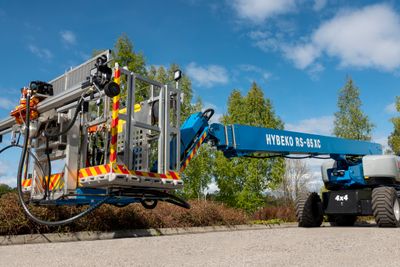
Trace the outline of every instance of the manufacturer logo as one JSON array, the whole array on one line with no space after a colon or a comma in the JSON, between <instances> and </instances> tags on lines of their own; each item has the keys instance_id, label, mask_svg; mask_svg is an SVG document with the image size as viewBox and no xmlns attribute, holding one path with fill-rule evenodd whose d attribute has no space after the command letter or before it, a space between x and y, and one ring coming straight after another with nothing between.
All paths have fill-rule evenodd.
<instances>
[{"instance_id":1,"label":"manufacturer logo","mask_svg":"<svg viewBox=\"0 0 400 267\"><path fill-rule=\"evenodd\" d=\"M341 202L348 201L349 199L348 194L344 195L336 195L335 200L339 202Z\"/></svg>"}]
</instances>

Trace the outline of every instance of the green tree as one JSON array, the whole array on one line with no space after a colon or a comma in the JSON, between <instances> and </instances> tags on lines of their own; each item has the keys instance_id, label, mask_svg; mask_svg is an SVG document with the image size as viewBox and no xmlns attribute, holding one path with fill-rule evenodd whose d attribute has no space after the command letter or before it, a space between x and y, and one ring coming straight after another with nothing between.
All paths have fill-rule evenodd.
<instances>
[{"instance_id":1,"label":"green tree","mask_svg":"<svg viewBox=\"0 0 400 267\"><path fill-rule=\"evenodd\" d=\"M392 118L392 121L394 126L394 130L389 137L389 141L388 142L391 149L396 155L400 155L400 116L399 116ZM400 112L400 96L397 96L396 99L396 106L397 112Z\"/></svg>"},{"instance_id":2,"label":"green tree","mask_svg":"<svg viewBox=\"0 0 400 267\"><path fill-rule=\"evenodd\" d=\"M337 105L339 110L335 113L334 126L333 134L338 137L350 139L361 140L371 140L371 133L374 126L369 120L368 116L364 114L361 108L362 102L361 104L359 89L355 85L352 79L349 77L347 80L346 85L339 91L339 95Z\"/></svg>"},{"instance_id":3,"label":"green tree","mask_svg":"<svg viewBox=\"0 0 400 267\"><path fill-rule=\"evenodd\" d=\"M134 46L132 42L124 32L117 40L115 44L113 52L113 59L118 62L121 67L128 66L129 70L144 76L147 75L146 64L144 56L142 53L138 53L134 51Z\"/></svg>"},{"instance_id":4,"label":"green tree","mask_svg":"<svg viewBox=\"0 0 400 267\"><path fill-rule=\"evenodd\" d=\"M5 184L0 184L0 197L5 194L11 192L13 189L9 186Z\"/></svg>"},{"instance_id":5,"label":"green tree","mask_svg":"<svg viewBox=\"0 0 400 267\"><path fill-rule=\"evenodd\" d=\"M179 83L180 89L183 94L183 101L181 105L181 121L182 123L191 113L199 111L199 107L197 106L198 102L194 105L192 103L193 93L191 81L187 75L183 75ZM176 70L180 69L180 65L173 63L166 69L162 66L159 67L151 66L148 75L148 77L157 81L163 84L168 84L174 80L174 74Z\"/></svg>"},{"instance_id":6,"label":"green tree","mask_svg":"<svg viewBox=\"0 0 400 267\"><path fill-rule=\"evenodd\" d=\"M221 152L217 152L215 162L214 175L220 191L217 198L229 205L245 209L249 211L253 211L264 204L264 193L267 188L276 188L279 184L284 173L284 160L279 158L271 159L258 159L242 158L226 159ZM279 129L283 129L283 123L275 114L271 101L267 98L265 98L262 89L255 83L253 83L247 95L243 97L238 90L234 90L231 94L228 101L228 113L222 117L223 124L232 124L236 123L241 124Z\"/></svg>"},{"instance_id":7,"label":"green tree","mask_svg":"<svg viewBox=\"0 0 400 267\"><path fill-rule=\"evenodd\" d=\"M188 199L203 199L205 195L205 191L208 187L212 180L211 166L213 166L214 159L213 152L212 148L207 144L203 144L200 148L197 155L190 163L183 173L182 178L185 184L183 191L184 197Z\"/></svg>"},{"instance_id":8,"label":"green tree","mask_svg":"<svg viewBox=\"0 0 400 267\"><path fill-rule=\"evenodd\" d=\"M120 67L128 67L129 70L143 76L147 76L146 64L144 56L142 53L138 53L134 51L134 46L132 42L124 32L117 40L114 47L112 54L114 61L118 63ZM136 88L135 95L137 102L142 100L147 97L148 90L142 90L146 85L140 81L136 83ZM122 86L121 95L123 99L127 96L126 88L126 82L123 75L121 81Z\"/></svg>"},{"instance_id":9,"label":"green tree","mask_svg":"<svg viewBox=\"0 0 400 267\"><path fill-rule=\"evenodd\" d=\"M210 166L213 166L213 158L214 158L212 149L208 145L203 144L194 159L190 163L182 174L182 179L185 184L184 188L181 193L185 198L192 199L198 199L203 198L204 192L212 179L212 174ZM192 100L193 95L191 81L185 74L179 82L181 91L183 92L183 101L181 104L181 123L192 113L201 111L203 106L202 102L199 97L193 105ZM162 66L159 67L151 66L148 72L149 78L153 79L163 84L167 84L173 81L175 71L181 68L176 64L172 64L166 69Z\"/></svg>"}]
</instances>

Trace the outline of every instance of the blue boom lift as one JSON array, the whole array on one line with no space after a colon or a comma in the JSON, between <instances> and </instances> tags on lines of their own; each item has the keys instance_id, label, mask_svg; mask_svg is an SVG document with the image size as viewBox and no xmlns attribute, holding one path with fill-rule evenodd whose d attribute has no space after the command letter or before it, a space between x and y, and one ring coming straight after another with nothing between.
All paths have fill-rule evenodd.
<instances>
[{"instance_id":1,"label":"blue boom lift","mask_svg":"<svg viewBox=\"0 0 400 267\"><path fill-rule=\"evenodd\" d=\"M175 80L165 85L134 73L125 67L110 67L111 51L105 52L49 82L34 81L21 90L22 94L20 103L6 120L0 121L0 136L11 132L11 144L3 148L0 153L9 149L22 149L18 170L17 185L20 202L27 216L37 223L53 226L67 224L88 214L105 203L120 207L139 202L146 208L153 209L160 200L187 208L191 206L171 192L184 187L180 175L203 143L207 142L220 151L227 157L253 157L257 158L288 157L293 154L306 155L298 158L327 158L321 169L325 186L329 191L322 193L322 200L316 192L305 195L297 199L296 210L299 226L306 227L319 227L325 213L333 224L341 226L354 224L357 216L373 215L379 226L398 226L400 222L400 210L398 196L400 188L400 162L397 156L382 155L382 149L379 144L310 134L241 125L210 124L209 120L215 112L211 109L193 114L180 125L180 107L183 96L179 87L180 71L175 72ZM32 214L28 204L48 206L69 205L88 205L87 210L68 219L60 221L45 221ZM142 98L136 102L139 90ZM23 136L23 145L19 142Z\"/></svg>"}]
</instances>

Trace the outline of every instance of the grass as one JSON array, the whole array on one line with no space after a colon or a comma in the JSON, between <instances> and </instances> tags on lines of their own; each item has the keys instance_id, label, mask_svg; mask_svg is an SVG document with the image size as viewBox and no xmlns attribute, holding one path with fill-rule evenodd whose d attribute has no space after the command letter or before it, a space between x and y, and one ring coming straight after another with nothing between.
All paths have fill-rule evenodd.
<instances>
[{"instance_id":1,"label":"grass","mask_svg":"<svg viewBox=\"0 0 400 267\"><path fill-rule=\"evenodd\" d=\"M251 221L252 224L259 225L279 225L285 222L281 219L277 218L276 219L264 220L255 220Z\"/></svg>"}]
</instances>

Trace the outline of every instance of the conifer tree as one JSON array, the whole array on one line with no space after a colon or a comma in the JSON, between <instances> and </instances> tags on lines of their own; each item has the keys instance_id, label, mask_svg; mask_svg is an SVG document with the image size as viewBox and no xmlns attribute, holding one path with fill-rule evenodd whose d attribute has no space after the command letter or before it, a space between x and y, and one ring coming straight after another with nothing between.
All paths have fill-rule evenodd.
<instances>
[{"instance_id":1,"label":"conifer tree","mask_svg":"<svg viewBox=\"0 0 400 267\"><path fill-rule=\"evenodd\" d=\"M393 118L392 117L393 126L394 124L394 129L390 136L389 137L389 142L388 142L391 149L396 155L400 155L400 116L398 116ZM397 96L396 101L396 109L400 114L400 96Z\"/></svg>"},{"instance_id":2,"label":"conifer tree","mask_svg":"<svg viewBox=\"0 0 400 267\"><path fill-rule=\"evenodd\" d=\"M334 126L333 134L338 137L350 139L361 140L371 140L371 133L374 126L369 120L368 116L364 114L361 108L362 103L360 97L359 89L355 85L352 79L349 77L347 80L346 85L339 91L339 95L337 105L339 110L335 113Z\"/></svg>"}]
</instances>

